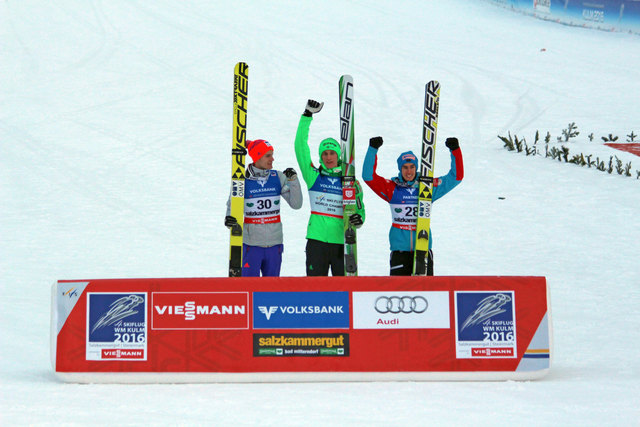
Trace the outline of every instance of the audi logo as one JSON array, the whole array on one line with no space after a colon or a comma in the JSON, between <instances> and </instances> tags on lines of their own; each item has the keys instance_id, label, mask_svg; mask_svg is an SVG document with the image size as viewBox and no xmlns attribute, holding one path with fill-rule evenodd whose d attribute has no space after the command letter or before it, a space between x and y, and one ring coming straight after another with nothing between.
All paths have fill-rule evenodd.
<instances>
[{"instance_id":1,"label":"audi logo","mask_svg":"<svg viewBox=\"0 0 640 427\"><path fill-rule=\"evenodd\" d=\"M375 310L381 314L390 313L396 314L401 313L416 313L418 314L426 311L428 307L427 299L421 296L381 296L376 299L374 306Z\"/></svg>"}]
</instances>

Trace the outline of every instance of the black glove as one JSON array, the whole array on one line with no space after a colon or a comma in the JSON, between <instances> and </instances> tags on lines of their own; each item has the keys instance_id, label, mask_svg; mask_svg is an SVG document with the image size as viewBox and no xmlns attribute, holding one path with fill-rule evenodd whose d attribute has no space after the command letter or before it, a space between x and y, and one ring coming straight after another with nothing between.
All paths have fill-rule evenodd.
<instances>
[{"instance_id":1,"label":"black glove","mask_svg":"<svg viewBox=\"0 0 640 427\"><path fill-rule=\"evenodd\" d=\"M224 225L229 228L231 228L236 225L238 224L238 223L235 217L231 216L225 216L225 218Z\"/></svg>"},{"instance_id":2,"label":"black glove","mask_svg":"<svg viewBox=\"0 0 640 427\"><path fill-rule=\"evenodd\" d=\"M379 136L375 137L373 137L371 138L369 143L370 147L372 147L376 149L379 149L383 144L383 138Z\"/></svg>"},{"instance_id":3,"label":"black glove","mask_svg":"<svg viewBox=\"0 0 640 427\"><path fill-rule=\"evenodd\" d=\"M297 176L297 175L296 171L292 168L288 168L284 170L283 173L287 178L290 181L295 180Z\"/></svg>"},{"instance_id":4,"label":"black glove","mask_svg":"<svg viewBox=\"0 0 640 427\"><path fill-rule=\"evenodd\" d=\"M318 113L322 108L324 104L324 103L309 99L307 102L305 110L303 114L304 116L311 117L314 113Z\"/></svg>"},{"instance_id":5,"label":"black glove","mask_svg":"<svg viewBox=\"0 0 640 427\"><path fill-rule=\"evenodd\" d=\"M451 137L446 139L445 144L451 151L455 151L454 150L459 148L459 143L458 139L454 137Z\"/></svg>"},{"instance_id":6,"label":"black glove","mask_svg":"<svg viewBox=\"0 0 640 427\"><path fill-rule=\"evenodd\" d=\"M358 228L363 225L363 219L361 215L356 213L356 214L351 215L349 218L349 223L356 228Z\"/></svg>"}]
</instances>

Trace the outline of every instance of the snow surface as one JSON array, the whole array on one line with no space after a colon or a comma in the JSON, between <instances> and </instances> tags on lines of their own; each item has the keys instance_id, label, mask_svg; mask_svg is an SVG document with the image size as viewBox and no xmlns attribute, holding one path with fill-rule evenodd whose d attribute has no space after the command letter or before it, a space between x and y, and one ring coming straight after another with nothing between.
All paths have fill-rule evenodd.
<instances>
[{"instance_id":1,"label":"snow surface","mask_svg":"<svg viewBox=\"0 0 640 427\"><path fill-rule=\"evenodd\" d=\"M573 28L529 18L477 1L253 1L249 2L88 0L0 1L0 280L2 288L0 350L0 425L26 424L417 425L638 425L640 294L639 240L640 158L601 145L599 135L640 133L640 37ZM275 146L276 168L296 167L292 140L307 98L327 102L311 126L312 153L322 138L337 135L337 82L340 74L353 74L355 84L357 160L361 163L370 136L384 136L378 170L385 176L396 175L395 157L402 151L419 147L424 84L434 78L442 83L439 137L458 136L465 158L465 182L435 204L432 222L437 275L544 275L550 285L555 346L551 372L544 380L531 382L445 382L150 385L85 385L58 383L49 361L49 286L57 279L226 276L228 233L222 223L228 189L233 64L242 59L250 64L249 139L266 138ZM497 137L511 131L532 141L536 130L558 136L570 121L579 125L581 147L593 146L601 156L617 155L634 164L632 179L505 151ZM358 236L361 275L387 275L389 213L387 205L366 189L367 220ZM304 237L309 207L307 199L300 213L284 207L285 247L283 275L304 276ZM449 165L446 148L440 143L435 174L445 173ZM590 144L585 136L593 131L597 138Z\"/></svg>"}]
</instances>

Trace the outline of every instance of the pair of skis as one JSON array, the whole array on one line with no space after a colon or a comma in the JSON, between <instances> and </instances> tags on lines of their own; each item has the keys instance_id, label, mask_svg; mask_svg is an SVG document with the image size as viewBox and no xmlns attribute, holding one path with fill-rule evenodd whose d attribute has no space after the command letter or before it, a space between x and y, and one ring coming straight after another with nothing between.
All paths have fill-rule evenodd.
<instances>
[{"instance_id":1,"label":"pair of skis","mask_svg":"<svg viewBox=\"0 0 640 427\"><path fill-rule=\"evenodd\" d=\"M232 163L231 176L231 193L230 214L237 219L237 224L231 227L230 234L229 277L242 277L242 253L244 210L245 169L246 145L247 108L248 96L248 64L239 61L234 68L233 121L233 132L231 156ZM340 136L342 156L343 180L343 209L345 244L345 276L357 276L357 264L356 231L349 221L349 217L356 212L355 163L354 131L353 124L353 80L351 76L345 75L340 78L339 85L340 117Z\"/></svg>"}]
</instances>

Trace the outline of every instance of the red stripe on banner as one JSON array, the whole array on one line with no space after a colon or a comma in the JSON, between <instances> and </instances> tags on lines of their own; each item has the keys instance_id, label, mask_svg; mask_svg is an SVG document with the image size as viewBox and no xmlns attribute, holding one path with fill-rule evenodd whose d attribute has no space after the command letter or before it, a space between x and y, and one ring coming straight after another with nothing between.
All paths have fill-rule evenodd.
<instances>
[{"instance_id":1,"label":"red stripe on banner","mask_svg":"<svg viewBox=\"0 0 640 427\"><path fill-rule=\"evenodd\" d=\"M637 156L640 156L640 143L605 143L605 145L623 151L631 153Z\"/></svg>"}]
</instances>

